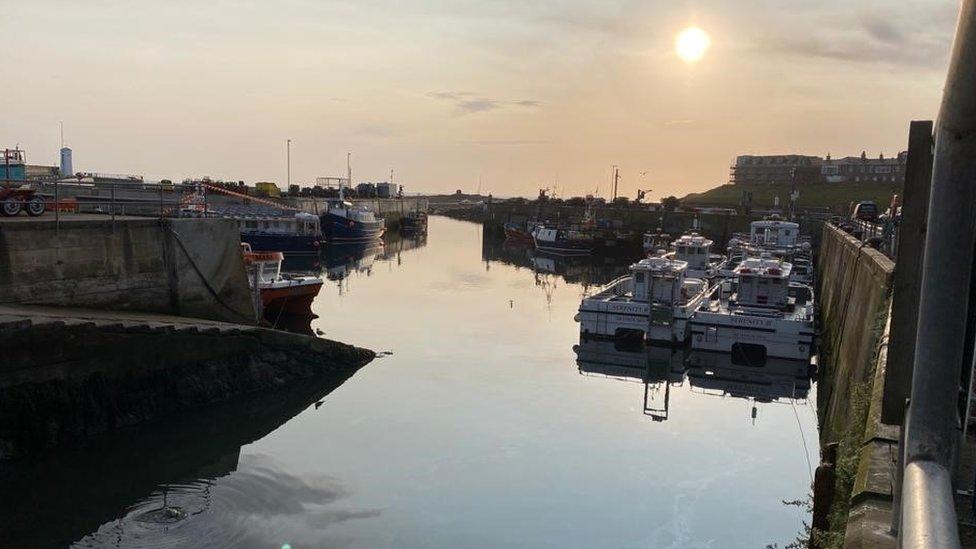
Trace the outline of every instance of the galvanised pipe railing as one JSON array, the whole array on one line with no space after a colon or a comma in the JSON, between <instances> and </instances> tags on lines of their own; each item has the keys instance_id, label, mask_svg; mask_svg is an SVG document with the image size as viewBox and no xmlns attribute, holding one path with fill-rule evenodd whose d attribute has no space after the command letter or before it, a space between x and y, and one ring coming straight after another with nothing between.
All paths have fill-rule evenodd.
<instances>
[{"instance_id":1,"label":"galvanised pipe railing","mask_svg":"<svg viewBox=\"0 0 976 549\"><path fill-rule=\"evenodd\" d=\"M976 0L963 0L935 135L935 151L921 282L913 382L905 426L905 443L901 476L899 543L904 548L954 548L960 545L954 502L952 457L959 440L957 408L960 388L960 375L965 353L971 276L976 240L976 217L972 214L976 199Z\"/></svg>"}]
</instances>

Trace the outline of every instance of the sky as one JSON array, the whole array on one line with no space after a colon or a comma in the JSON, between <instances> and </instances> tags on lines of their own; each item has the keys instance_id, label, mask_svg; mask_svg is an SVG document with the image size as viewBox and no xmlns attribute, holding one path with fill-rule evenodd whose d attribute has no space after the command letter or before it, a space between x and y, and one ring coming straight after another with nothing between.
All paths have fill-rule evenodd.
<instances>
[{"instance_id":1,"label":"sky","mask_svg":"<svg viewBox=\"0 0 976 549\"><path fill-rule=\"evenodd\" d=\"M697 0L589 1L442 0L110 1L0 0L0 50L5 51L0 146L26 148L29 163L57 164L60 121L77 171L143 174L147 179L199 177L234 180L287 182L286 140L291 139L291 183L311 184L317 176L345 176L347 152L352 154L353 180L388 181L391 168L407 192L490 192L498 196L535 196L540 188L555 188L557 196L608 195L613 164L621 169L620 194L633 197L638 189L651 189L650 198L701 191L726 182L730 163L737 154L892 155L907 147L908 121L936 117L958 8L954 0ZM691 25L709 34L712 45L701 60L690 64L675 54L675 36Z\"/></svg>"}]
</instances>

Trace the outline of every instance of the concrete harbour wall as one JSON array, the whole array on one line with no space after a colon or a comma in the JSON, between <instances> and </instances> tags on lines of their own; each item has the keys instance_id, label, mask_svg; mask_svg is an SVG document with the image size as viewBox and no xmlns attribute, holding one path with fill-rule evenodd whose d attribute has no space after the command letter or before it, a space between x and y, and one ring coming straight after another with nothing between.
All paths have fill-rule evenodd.
<instances>
[{"instance_id":1,"label":"concrete harbour wall","mask_svg":"<svg viewBox=\"0 0 976 549\"><path fill-rule=\"evenodd\" d=\"M4 359L0 364L0 460L28 457L48 448L67 444L122 427L221 402L239 395L258 393L322 375L350 375L373 358L374 352L333 341L252 326L150 314L78 309L0 306L0 337L18 343L4 349Z\"/></svg>"},{"instance_id":2,"label":"concrete harbour wall","mask_svg":"<svg viewBox=\"0 0 976 549\"><path fill-rule=\"evenodd\" d=\"M826 381L818 389L818 400L824 413L821 440L834 439L843 426L853 384L869 380L870 369L877 351L877 342L885 321L895 264L880 252L862 245L859 241L830 225L824 225L817 263L819 286L820 319L822 328L821 363L827 368Z\"/></svg>"},{"instance_id":3,"label":"concrete harbour wall","mask_svg":"<svg viewBox=\"0 0 976 549\"><path fill-rule=\"evenodd\" d=\"M236 322L254 322L255 316L239 246L238 228L232 221L215 219L166 219L118 218L114 221L104 216L64 216L58 226L50 215L36 220L0 223L0 304L36 304L154 312Z\"/></svg>"},{"instance_id":4,"label":"concrete harbour wall","mask_svg":"<svg viewBox=\"0 0 976 549\"><path fill-rule=\"evenodd\" d=\"M821 325L820 378L818 385L818 408L821 448L836 445L834 462L821 464L814 490L814 526L824 531L814 533L815 547L883 548L896 546L891 531L892 493L898 453L898 429L881 423L881 409L887 370L891 296L894 263L878 251L868 247L831 225L824 225L818 257L819 309ZM820 486L821 470L829 470L828 481ZM818 516L825 522L818 525Z\"/></svg>"}]
</instances>

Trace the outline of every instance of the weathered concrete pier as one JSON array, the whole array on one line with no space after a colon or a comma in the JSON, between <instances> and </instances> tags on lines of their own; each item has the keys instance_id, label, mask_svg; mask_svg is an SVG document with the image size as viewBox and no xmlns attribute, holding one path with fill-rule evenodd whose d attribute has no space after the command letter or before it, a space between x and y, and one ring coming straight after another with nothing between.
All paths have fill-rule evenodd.
<instances>
[{"instance_id":1,"label":"weathered concrete pier","mask_svg":"<svg viewBox=\"0 0 976 549\"><path fill-rule=\"evenodd\" d=\"M125 426L326 374L346 376L373 359L373 352L333 341L254 326L147 313L26 306L0 306L0 335L18 344L5 346L5 358L0 367L0 459L14 458Z\"/></svg>"},{"instance_id":2,"label":"weathered concrete pier","mask_svg":"<svg viewBox=\"0 0 976 549\"><path fill-rule=\"evenodd\" d=\"M0 460L21 458L108 431L246 395L263 392L321 375L350 375L373 358L373 352L333 341L259 327L243 262L237 224L230 220L153 218L76 214L6 219L0 224L0 334L4 339L4 359L0 364Z\"/></svg>"}]
</instances>

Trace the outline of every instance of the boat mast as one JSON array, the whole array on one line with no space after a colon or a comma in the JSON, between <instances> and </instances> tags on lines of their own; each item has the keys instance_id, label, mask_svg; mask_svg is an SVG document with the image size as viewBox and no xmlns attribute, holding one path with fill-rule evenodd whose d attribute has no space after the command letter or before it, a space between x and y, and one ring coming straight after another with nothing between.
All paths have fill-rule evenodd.
<instances>
[{"instance_id":1,"label":"boat mast","mask_svg":"<svg viewBox=\"0 0 976 549\"><path fill-rule=\"evenodd\" d=\"M351 186L351 153L347 153L347 183ZM344 200L343 186L340 180L340 191L339 195L340 201Z\"/></svg>"}]
</instances>

